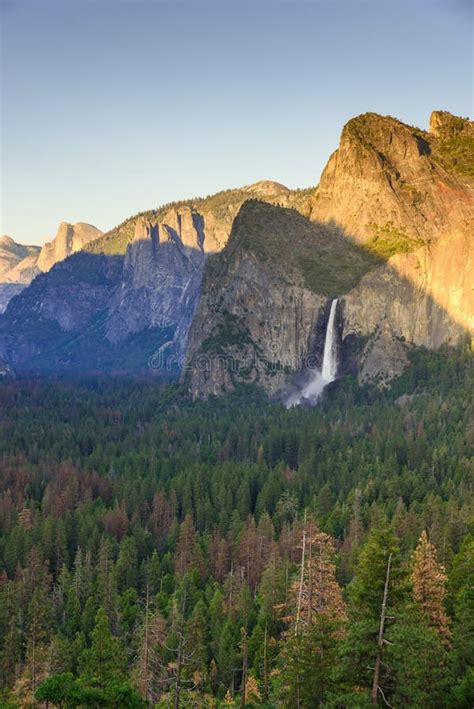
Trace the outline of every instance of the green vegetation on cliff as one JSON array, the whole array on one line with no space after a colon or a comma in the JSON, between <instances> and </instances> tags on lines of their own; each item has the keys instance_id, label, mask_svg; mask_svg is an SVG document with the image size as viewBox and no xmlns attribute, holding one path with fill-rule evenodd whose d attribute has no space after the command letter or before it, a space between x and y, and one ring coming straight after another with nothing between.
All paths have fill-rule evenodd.
<instances>
[{"instance_id":1,"label":"green vegetation on cliff","mask_svg":"<svg viewBox=\"0 0 474 709\"><path fill-rule=\"evenodd\" d=\"M167 203L157 208L141 212L127 219L119 225L85 247L88 251L112 255L125 254L128 245L133 239L136 220L141 217L153 223L161 223L169 212L187 207L202 215L212 215L212 220L219 222L230 232L233 219L244 202L256 198L252 186L246 188L228 189L206 197L199 197ZM282 192L278 193L278 188L272 190L272 185L277 183L262 183L261 193L264 199L271 203L285 205L290 204L303 212L307 209L308 200L315 188L300 189L288 192L282 185ZM264 193L267 185L268 194Z\"/></svg>"},{"instance_id":2,"label":"green vegetation on cliff","mask_svg":"<svg viewBox=\"0 0 474 709\"><path fill-rule=\"evenodd\" d=\"M441 141L434 146L433 153L434 157L440 162L447 171L474 178L474 135L461 134L445 140Z\"/></svg>"},{"instance_id":3,"label":"green vegetation on cliff","mask_svg":"<svg viewBox=\"0 0 474 709\"><path fill-rule=\"evenodd\" d=\"M424 242L420 239L411 238L400 229L394 226L393 223L388 223L382 226L375 224L371 224L370 226L374 233L374 237L363 245L363 249L378 259L385 261L389 259L397 253L408 253L424 245Z\"/></svg>"},{"instance_id":4,"label":"green vegetation on cliff","mask_svg":"<svg viewBox=\"0 0 474 709\"><path fill-rule=\"evenodd\" d=\"M303 286L316 293L330 297L343 294L355 286L364 274L382 263L380 255L360 247L344 235L336 225L311 222L295 210L273 206L263 202L252 201L245 204L235 221L231 239L225 258L231 258L236 249L248 250L255 254L262 263L272 264L288 283Z\"/></svg>"}]
</instances>

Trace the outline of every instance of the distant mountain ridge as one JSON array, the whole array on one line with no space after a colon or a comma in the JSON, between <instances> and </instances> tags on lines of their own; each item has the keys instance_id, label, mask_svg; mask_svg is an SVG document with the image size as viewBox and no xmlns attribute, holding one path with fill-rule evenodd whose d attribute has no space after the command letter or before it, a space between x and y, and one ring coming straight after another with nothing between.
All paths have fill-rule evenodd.
<instances>
[{"instance_id":1,"label":"distant mountain ridge","mask_svg":"<svg viewBox=\"0 0 474 709\"><path fill-rule=\"evenodd\" d=\"M0 282L23 283L28 283L31 279L28 272L34 268L41 249L36 246L25 246L14 241L10 236L2 235L0 238Z\"/></svg>"},{"instance_id":2,"label":"distant mountain ridge","mask_svg":"<svg viewBox=\"0 0 474 709\"><path fill-rule=\"evenodd\" d=\"M9 236L0 236L0 313L4 311L11 297L21 291L21 286L27 286L39 273L49 271L53 265L80 250L90 242L100 237L102 232L92 225L80 222L73 224L62 222L59 227L55 238L41 247L37 246L25 246L16 242Z\"/></svg>"}]
</instances>

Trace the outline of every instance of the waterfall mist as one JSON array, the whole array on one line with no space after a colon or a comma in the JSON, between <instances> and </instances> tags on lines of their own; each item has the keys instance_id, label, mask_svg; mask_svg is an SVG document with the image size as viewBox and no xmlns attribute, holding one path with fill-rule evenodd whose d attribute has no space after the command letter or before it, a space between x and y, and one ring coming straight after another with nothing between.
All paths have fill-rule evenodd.
<instances>
[{"instance_id":1,"label":"waterfall mist","mask_svg":"<svg viewBox=\"0 0 474 709\"><path fill-rule=\"evenodd\" d=\"M329 316L326 328L323 358L321 370L317 370L312 374L311 378L303 388L289 397L286 403L287 408L299 405L305 401L313 405L317 402L327 384L335 380L337 372L337 352L336 329L336 313L338 298L332 300Z\"/></svg>"}]
</instances>

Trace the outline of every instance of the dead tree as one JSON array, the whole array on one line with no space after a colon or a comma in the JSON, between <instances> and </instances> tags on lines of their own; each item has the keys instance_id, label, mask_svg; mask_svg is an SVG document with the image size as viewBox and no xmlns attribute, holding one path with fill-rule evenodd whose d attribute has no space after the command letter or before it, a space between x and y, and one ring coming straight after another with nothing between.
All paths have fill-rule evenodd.
<instances>
[{"instance_id":1,"label":"dead tree","mask_svg":"<svg viewBox=\"0 0 474 709\"><path fill-rule=\"evenodd\" d=\"M386 610L391 566L392 554L391 552L388 558L382 605L381 609L376 658L371 696L371 704L376 706L379 692L380 691L383 697L383 693L379 685L380 677L380 671L384 646L387 642L384 638L384 634L386 614Z\"/></svg>"}]
</instances>

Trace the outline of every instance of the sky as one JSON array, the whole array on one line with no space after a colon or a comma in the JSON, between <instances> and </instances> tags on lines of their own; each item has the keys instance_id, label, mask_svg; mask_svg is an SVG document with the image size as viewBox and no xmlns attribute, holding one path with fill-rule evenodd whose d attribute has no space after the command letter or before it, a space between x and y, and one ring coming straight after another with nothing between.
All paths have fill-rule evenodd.
<instances>
[{"instance_id":1,"label":"sky","mask_svg":"<svg viewBox=\"0 0 474 709\"><path fill-rule=\"evenodd\" d=\"M430 111L438 108L473 117L472 3L468 0L266 0L165 1L155 0L0 0L2 19L1 68L1 232L23 243L40 244L54 236L60 221L91 223L105 231L136 213L173 200L204 195L266 179L275 179L292 188L316 185L330 153L336 149L342 127L353 116L368 111L395 116L408 123L427 129Z\"/></svg>"}]
</instances>

